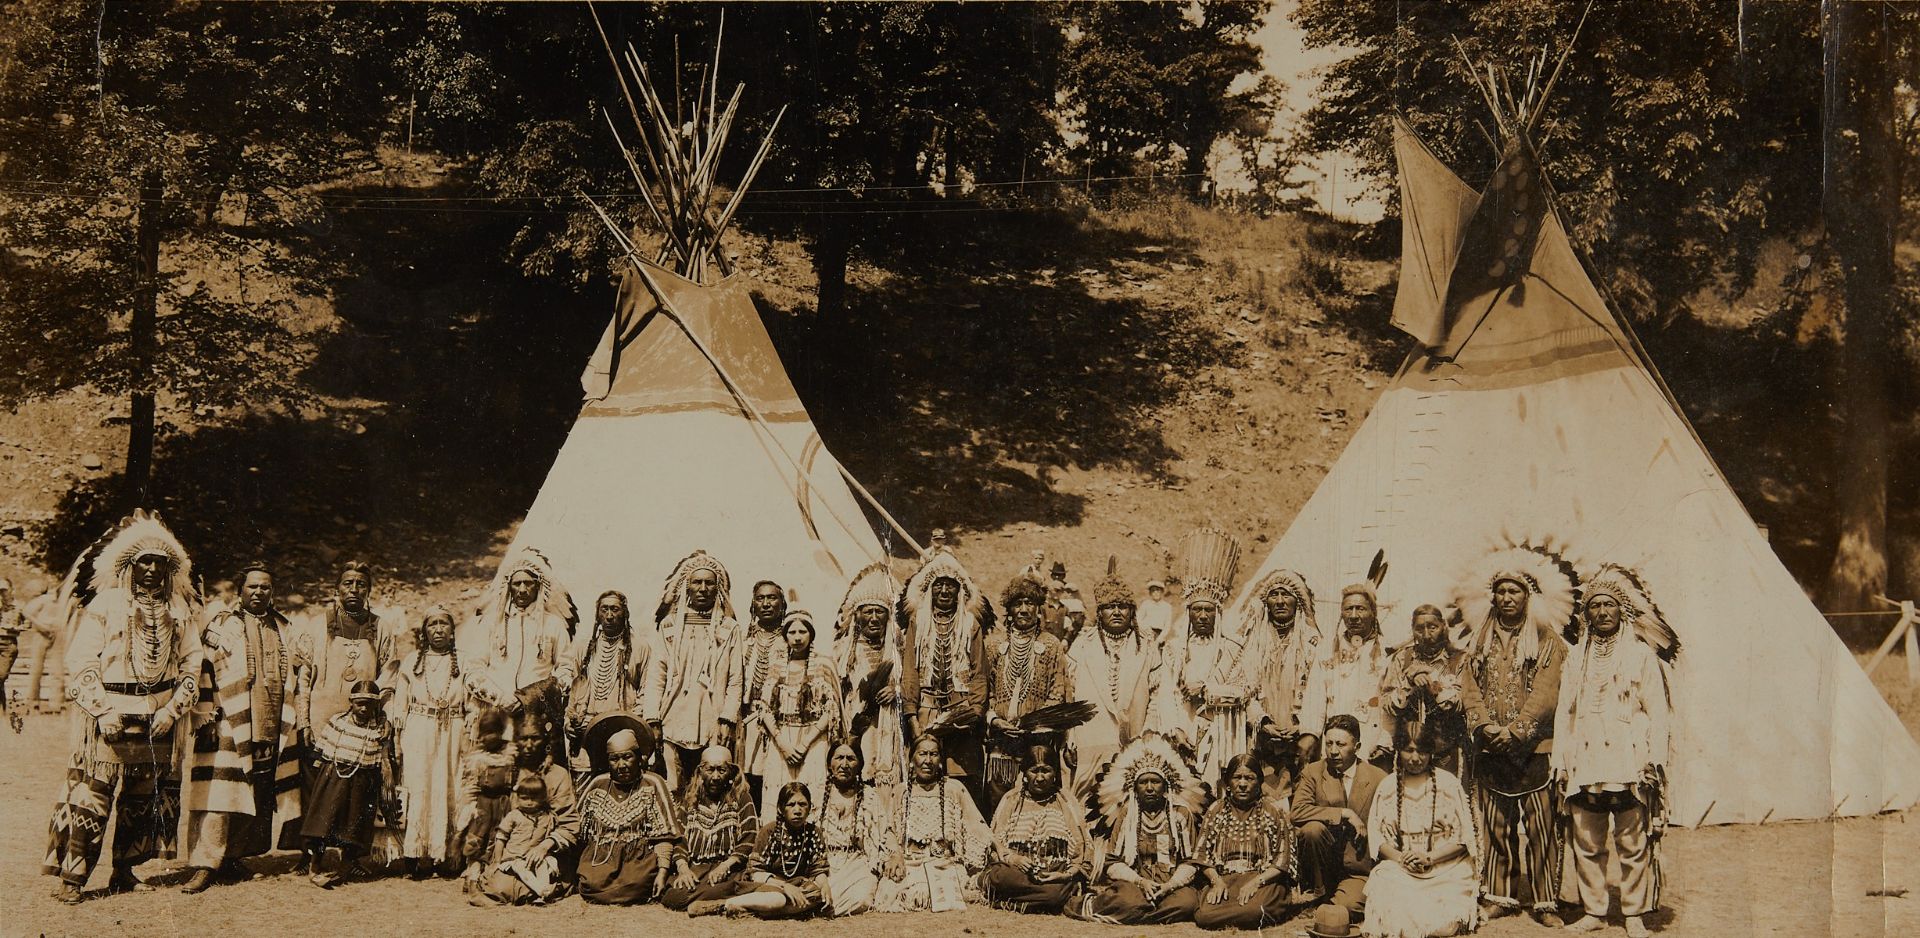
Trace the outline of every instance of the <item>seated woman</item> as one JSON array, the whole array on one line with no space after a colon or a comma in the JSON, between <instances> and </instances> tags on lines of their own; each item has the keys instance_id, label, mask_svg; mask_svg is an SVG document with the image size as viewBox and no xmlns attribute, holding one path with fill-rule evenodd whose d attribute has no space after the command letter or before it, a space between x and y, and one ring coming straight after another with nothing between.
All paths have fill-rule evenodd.
<instances>
[{"instance_id":1,"label":"seated woman","mask_svg":"<svg viewBox=\"0 0 1920 938\"><path fill-rule=\"evenodd\" d=\"M1209 809L1202 822L1194 857L1209 883L1193 919L1203 929L1255 929L1281 923L1293 912L1287 900L1295 879L1296 836L1291 824L1277 816L1262 798L1260 770L1250 755L1242 754L1229 760L1222 772L1223 797Z\"/></svg>"},{"instance_id":2,"label":"seated woman","mask_svg":"<svg viewBox=\"0 0 1920 938\"><path fill-rule=\"evenodd\" d=\"M947 762L940 737L929 732L916 740L910 756L912 776L885 808L885 839L876 838L871 851L880 870L873 907L879 912L954 911L964 909L972 891L977 890L976 875L984 866L991 836L964 784L945 775Z\"/></svg>"},{"instance_id":3,"label":"seated woman","mask_svg":"<svg viewBox=\"0 0 1920 938\"><path fill-rule=\"evenodd\" d=\"M853 739L841 738L833 742L828 759L828 779L814 817L829 858L828 898L835 917L857 914L871 909L877 881L871 847L883 836L885 799L864 781L864 755Z\"/></svg>"},{"instance_id":4,"label":"seated woman","mask_svg":"<svg viewBox=\"0 0 1920 938\"><path fill-rule=\"evenodd\" d=\"M986 899L996 907L1026 913L1058 914L1071 909L1076 912L1091 870L1091 842L1085 827L1083 806L1062 796L1057 748L1050 743L1038 742L1023 746L1022 784L1002 798L991 824L993 856L981 879Z\"/></svg>"},{"instance_id":5,"label":"seated woman","mask_svg":"<svg viewBox=\"0 0 1920 938\"><path fill-rule=\"evenodd\" d=\"M683 838L673 857L674 873L672 884L660 898L661 904L676 911L683 911L693 902L705 899L724 899L736 893L738 880L746 872L759 827L756 811L744 777L733 762L730 748L712 745L703 752L695 779L683 796L679 816Z\"/></svg>"},{"instance_id":6,"label":"seated woman","mask_svg":"<svg viewBox=\"0 0 1920 938\"><path fill-rule=\"evenodd\" d=\"M1200 874L1193 862L1195 817L1204 796L1203 785L1183 757L1159 734L1150 732L1130 742L1103 771L1094 784L1100 815L1097 821L1097 866L1102 882L1087 904L1088 919L1122 925L1168 924L1190 920L1200 900L1199 891L1192 885Z\"/></svg>"},{"instance_id":7,"label":"seated woman","mask_svg":"<svg viewBox=\"0 0 1920 938\"><path fill-rule=\"evenodd\" d=\"M1397 771L1378 786L1369 812L1367 844L1378 861L1369 876L1362 934L1371 938L1435 938L1463 934L1474 930L1477 914L1476 835L1465 794L1456 776L1433 766L1436 750L1442 749L1439 724L1402 721L1396 728Z\"/></svg>"},{"instance_id":8,"label":"seated woman","mask_svg":"<svg viewBox=\"0 0 1920 938\"><path fill-rule=\"evenodd\" d=\"M665 892L673 852L681 836L664 779L642 768L652 757L655 744L651 730L633 714L615 711L597 718L587 729L585 743L595 775L579 793L580 841L577 875L581 898L600 904L635 904L652 900Z\"/></svg>"},{"instance_id":9,"label":"seated woman","mask_svg":"<svg viewBox=\"0 0 1920 938\"><path fill-rule=\"evenodd\" d=\"M761 918L794 918L830 912L824 887L829 873L826 852L817 827L809 820L812 810L811 798L804 782L787 782L776 794L779 818L760 829L749 864L750 879L735 896L723 899L702 899L687 906L688 916L699 916L724 911L731 915L751 914Z\"/></svg>"}]
</instances>

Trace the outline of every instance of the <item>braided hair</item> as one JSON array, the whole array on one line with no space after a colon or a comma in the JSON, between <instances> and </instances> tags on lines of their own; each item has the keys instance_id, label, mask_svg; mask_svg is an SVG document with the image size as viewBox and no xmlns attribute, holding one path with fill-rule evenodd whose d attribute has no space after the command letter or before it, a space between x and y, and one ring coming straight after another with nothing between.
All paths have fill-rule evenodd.
<instances>
[{"instance_id":1,"label":"braided hair","mask_svg":"<svg viewBox=\"0 0 1920 938\"><path fill-rule=\"evenodd\" d=\"M427 631L432 621L444 617L451 626L456 624L451 613L443 609L428 611L415 631L415 643L421 649L428 648ZM461 674L457 644L457 627L452 634L448 651L451 679L458 680ZM417 677L424 675L426 654L416 654L412 674Z\"/></svg>"},{"instance_id":2,"label":"braided hair","mask_svg":"<svg viewBox=\"0 0 1920 938\"><path fill-rule=\"evenodd\" d=\"M1393 743L1396 753L1407 750L1420 751L1431 757L1437 749L1437 727L1433 724L1415 721L1404 721L1395 729ZM1397 770L1394 775L1395 824L1394 828L1395 846L1397 850L1404 850L1403 773ZM1437 815L1438 782L1433 776L1431 761L1428 768L1430 809L1426 835L1426 851L1432 852L1433 829Z\"/></svg>"},{"instance_id":3,"label":"braided hair","mask_svg":"<svg viewBox=\"0 0 1920 938\"><path fill-rule=\"evenodd\" d=\"M619 665L619 673L625 675L632 650L632 630L630 608L627 598L623 592L611 589L600 594L595 603L595 620L584 655L579 664L583 670L594 661L602 630L599 626L598 617L598 607L610 597L618 598L621 604L620 628L621 654Z\"/></svg>"}]
</instances>

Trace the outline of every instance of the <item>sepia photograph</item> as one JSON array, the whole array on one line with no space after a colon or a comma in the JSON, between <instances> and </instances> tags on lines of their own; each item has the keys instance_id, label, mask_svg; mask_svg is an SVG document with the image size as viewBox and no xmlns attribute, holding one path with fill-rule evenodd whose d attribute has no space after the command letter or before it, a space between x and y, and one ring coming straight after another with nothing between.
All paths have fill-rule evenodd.
<instances>
[{"instance_id":1,"label":"sepia photograph","mask_svg":"<svg viewBox=\"0 0 1920 938\"><path fill-rule=\"evenodd\" d=\"M1906 0L521 0L0 0L0 936L591 936L1492 938L1920 935L1920 436L1920 3Z\"/></svg>"}]
</instances>

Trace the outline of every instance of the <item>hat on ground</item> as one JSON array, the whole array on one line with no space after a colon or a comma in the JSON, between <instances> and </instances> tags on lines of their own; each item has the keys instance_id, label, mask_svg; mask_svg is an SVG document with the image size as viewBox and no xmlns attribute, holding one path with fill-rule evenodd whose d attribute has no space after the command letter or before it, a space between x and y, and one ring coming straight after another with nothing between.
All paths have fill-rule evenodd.
<instances>
[{"instance_id":1,"label":"hat on ground","mask_svg":"<svg viewBox=\"0 0 1920 938\"><path fill-rule=\"evenodd\" d=\"M589 755L592 771L595 775L608 773L607 745L612 736L622 731L631 731L639 742L644 761L650 759L655 747L654 734L646 724L633 714L622 711L608 713L594 720L586 729L584 747Z\"/></svg>"},{"instance_id":2,"label":"hat on ground","mask_svg":"<svg viewBox=\"0 0 1920 938\"><path fill-rule=\"evenodd\" d=\"M1306 934L1315 938L1352 938L1353 932L1348 909L1330 902L1314 910L1312 922L1308 926Z\"/></svg>"}]
</instances>

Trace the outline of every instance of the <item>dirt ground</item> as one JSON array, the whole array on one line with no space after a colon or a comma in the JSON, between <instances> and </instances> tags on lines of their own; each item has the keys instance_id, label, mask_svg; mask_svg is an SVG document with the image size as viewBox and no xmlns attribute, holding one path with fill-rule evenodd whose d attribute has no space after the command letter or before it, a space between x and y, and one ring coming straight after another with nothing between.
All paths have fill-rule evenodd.
<instances>
[{"instance_id":1,"label":"dirt ground","mask_svg":"<svg viewBox=\"0 0 1920 938\"><path fill-rule=\"evenodd\" d=\"M950 914L870 915L840 920L794 923L690 919L655 908L591 908L575 897L546 908L476 909L448 882L416 883L397 878L322 890L297 877L272 874L189 898L176 890L184 875L172 861L150 863L139 871L161 888L152 893L98 898L70 908L51 899L54 879L40 875L48 812L64 759L61 717L35 716L19 736L0 728L0 797L5 819L0 825L0 889L7 898L0 934L124 936L215 936L297 929L304 934L454 936L580 936L601 933L758 938L789 935L864 938L1029 935L1093 936L1162 935L1172 938L1205 934L1191 925L1129 929L982 909ZM1668 876L1664 911L1652 921L1660 934L1678 936L1764 935L1895 936L1920 934L1920 843L1907 812L1873 818L1673 832L1662 859ZM1548 933L1524 919L1503 918L1481 929L1485 936L1542 936ZM1305 917L1267 929L1265 934L1290 938L1305 933ZM291 863L282 859L265 865L283 872ZM1915 893L1891 898L1870 893Z\"/></svg>"}]
</instances>

